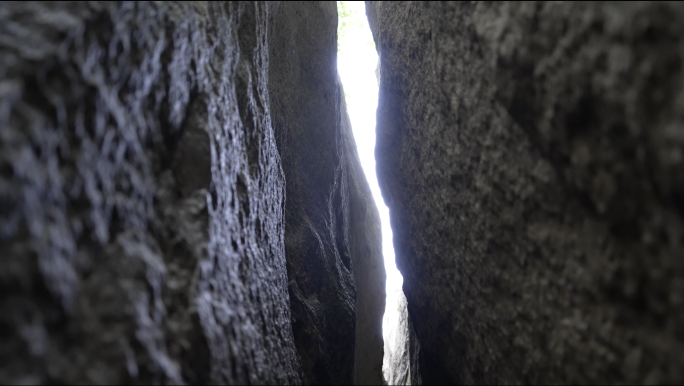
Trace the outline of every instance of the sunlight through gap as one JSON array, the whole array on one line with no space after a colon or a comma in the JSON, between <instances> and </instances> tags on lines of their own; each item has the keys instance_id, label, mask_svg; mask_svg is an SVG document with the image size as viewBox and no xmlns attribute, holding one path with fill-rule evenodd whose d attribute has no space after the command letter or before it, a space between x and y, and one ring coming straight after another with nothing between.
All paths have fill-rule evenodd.
<instances>
[{"instance_id":1,"label":"sunlight through gap","mask_svg":"<svg viewBox=\"0 0 684 386\"><path fill-rule=\"evenodd\" d=\"M396 267L389 216L389 211L382 198L376 175L374 152L375 140L376 111L378 99L378 80L376 76L376 68L378 64L378 57L370 28L366 16L364 2L338 2L338 73L343 84L348 111L362 167L371 189L381 220L384 263L387 276L385 315L383 319L383 337L386 342L390 332L395 329L399 318L398 306L403 279Z\"/></svg>"}]
</instances>

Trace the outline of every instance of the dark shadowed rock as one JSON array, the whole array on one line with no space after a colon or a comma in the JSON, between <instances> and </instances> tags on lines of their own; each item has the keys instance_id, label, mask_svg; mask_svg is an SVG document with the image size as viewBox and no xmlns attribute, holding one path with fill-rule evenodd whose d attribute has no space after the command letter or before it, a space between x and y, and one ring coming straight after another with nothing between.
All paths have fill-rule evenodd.
<instances>
[{"instance_id":1,"label":"dark shadowed rock","mask_svg":"<svg viewBox=\"0 0 684 386\"><path fill-rule=\"evenodd\" d=\"M336 62L337 13L333 2L309 2L305 3L271 3L269 10L270 33L269 37L270 57L269 89L273 123L287 183L285 237L294 338L301 363L303 381L307 383L345 383L380 384L382 380L382 315L384 308L385 273L381 255L381 238L378 213L361 169L345 107L342 88L337 77Z\"/></svg>"},{"instance_id":2,"label":"dark shadowed rock","mask_svg":"<svg viewBox=\"0 0 684 386\"><path fill-rule=\"evenodd\" d=\"M0 383L147 383L294 384L303 382L380 384L382 380L382 320L385 280L378 213L359 163L336 66L336 3L129 2L51 3L0 3L0 343Z\"/></svg>"},{"instance_id":3,"label":"dark shadowed rock","mask_svg":"<svg viewBox=\"0 0 684 386\"><path fill-rule=\"evenodd\" d=\"M270 121L267 85L268 63L266 5L205 2L183 3L34 3L0 4L0 337L0 383L299 383L299 368L291 331L284 247L284 179Z\"/></svg>"},{"instance_id":4,"label":"dark shadowed rock","mask_svg":"<svg viewBox=\"0 0 684 386\"><path fill-rule=\"evenodd\" d=\"M682 61L684 54L684 7L678 3L424 3L369 2L366 7L381 61L376 157L380 186L390 210L398 267L403 275L409 314L421 347L421 376L426 383L684 383L684 234L682 200L684 196L684 103Z\"/></svg>"}]
</instances>

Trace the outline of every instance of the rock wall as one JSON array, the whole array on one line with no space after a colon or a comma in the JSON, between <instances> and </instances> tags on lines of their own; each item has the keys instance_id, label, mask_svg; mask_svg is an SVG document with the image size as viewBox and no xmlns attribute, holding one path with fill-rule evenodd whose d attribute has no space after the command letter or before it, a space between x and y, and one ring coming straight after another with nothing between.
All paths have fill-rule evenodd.
<instances>
[{"instance_id":1,"label":"rock wall","mask_svg":"<svg viewBox=\"0 0 684 386\"><path fill-rule=\"evenodd\" d=\"M269 9L271 62L269 84L273 123L287 181L285 236L294 337L302 365L303 382L319 384L382 384L382 316L384 309L385 272L382 260L379 216L361 168L344 102L344 94L337 75L336 55L337 13L334 2L273 3Z\"/></svg>"},{"instance_id":2,"label":"rock wall","mask_svg":"<svg viewBox=\"0 0 684 386\"><path fill-rule=\"evenodd\" d=\"M420 355L420 346L415 333L407 308L407 302L402 290L397 289L396 294L392 300L396 299L396 310L387 310L383 322L383 328L387 328L388 332L386 335L387 339L384 342L383 375L385 384L390 385L422 385L422 380L419 361Z\"/></svg>"},{"instance_id":3,"label":"rock wall","mask_svg":"<svg viewBox=\"0 0 684 386\"><path fill-rule=\"evenodd\" d=\"M682 73L684 7L678 3L485 2L471 3L401 2L367 2L367 12L381 61L376 157L382 195L390 208L397 264L404 277L404 290L421 351L420 370L424 383L682 383L684 379L684 247L682 198L684 193L684 89Z\"/></svg>"},{"instance_id":4,"label":"rock wall","mask_svg":"<svg viewBox=\"0 0 684 386\"><path fill-rule=\"evenodd\" d=\"M377 262L380 241L375 207L364 199L367 189L359 167L334 71L336 18L328 16L314 24L308 9L334 10L334 4L313 6L244 2L56 2L0 3L0 363L0 383L148 383L293 384L318 381L341 382L379 378L382 344L375 339L385 301L373 281L384 285L384 271L367 269ZM282 171L309 144L331 152L324 169L334 171L332 180L309 180L316 195L310 201L312 217L301 216L298 221L315 223L319 238L308 238L298 244L312 261L339 268L335 277L307 268L291 243L301 237L291 210L307 190L296 190L308 170ZM304 73L310 63L327 63L326 77L318 78L331 103L315 105L318 94L289 94L268 79L282 67ZM299 29L301 36L316 35L319 27L333 32L309 56L291 57L283 64L268 30ZM296 285L319 294L336 294L311 308L324 321L319 330L298 331L302 305L296 297L291 313L290 293ZM289 149L282 148L282 127L296 127L309 120L318 124L304 127ZM317 354L337 362L315 361L302 349L309 341L319 344ZM288 102L316 106L287 117L281 114ZM316 134L314 128L334 133L316 139L332 143L296 143ZM319 378L311 377L311 369L324 369Z\"/></svg>"},{"instance_id":5,"label":"rock wall","mask_svg":"<svg viewBox=\"0 0 684 386\"><path fill-rule=\"evenodd\" d=\"M343 140L341 151L348 166L349 202L350 219L349 232L349 239L352 263L357 293L355 301L356 328L354 370L354 384L379 385L383 382L382 370L384 355L382 321L385 309L386 296L386 275L382 250L382 231L379 213L361 165L346 107L343 91L340 87L340 109L342 117L342 124L341 128Z\"/></svg>"}]
</instances>

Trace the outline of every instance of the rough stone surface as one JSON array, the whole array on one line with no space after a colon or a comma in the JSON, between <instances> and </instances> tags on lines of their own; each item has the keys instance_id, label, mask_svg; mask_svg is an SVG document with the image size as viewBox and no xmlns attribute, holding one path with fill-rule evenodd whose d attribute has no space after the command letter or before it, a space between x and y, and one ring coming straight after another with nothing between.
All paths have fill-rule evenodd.
<instances>
[{"instance_id":1,"label":"rough stone surface","mask_svg":"<svg viewBox=\"0 0 684 386\"><path fill-rule=\"evenodd\" d=\"M421 349L420 370L424 383L683 383L684 379L684 208L684 94L682 64L684 53L684 7L681 3L485 2L472 3L368 2L367 11L381 61L376 157L381 190L390 210L398 268L403 273L408 309Z\"/></svg>"},{"instance_id":2,"label":"rough stone surface","mask_svg":"<svg viewBox=\"0 0 684 386\"><path fill-rule=\"evenodd\" d=\"M284 178L271 126L267 89L268 62L266 5L259 3L177 2L69 3L1 3L0 9L0 383L299 383L299 367L291 330L284 246Z\"/></svg>"},{"instance_id":3,"label":"rough stone surface","mask_svg":"<svg viewBox=\"0 0 684 386\"><path fill-rule=\"evenodd\" d=\"M336 68L337 14L334 2L304 2L300 3L272 3L269 7L269 34L270 57L269 89L273 123L287 183L285 237L294 338L302 367L302 382L317 384L382 384L382 314L384 310L385 273L382 259L379 217L367 183L361 169L344 103L344 96Z\"/></svg>"},{"instance_id":4,"label":"rough stone surface","mask_svg":"<svg viewBox=\"0 0 684 386\"><path fill-rule=\"evenodd\" d=\"M360 162L344 98L340 98L342 119L341 127L343 140L340 151L349 169L348 176L349 212L349 240L352 257L352 266L356 287L355 311L356 321L354 372L354 384L365 385L381 385L383 380L382 369L384 356L383 349L382 321L385 308L386 275L382 251L382 233L379 213ZM340 96L345 93L340 89Z\"/></svg>"},{"instance_id":5,"label":"rough stone surface","mask_svg":"<svg viewBox=\"0 0 684 386\"><path fill-rule=\"evenodd\" d=\"M396 312L386 312L384 324L389 330L384 345L383 370L384 384L391 385L422 385L419 360L420 348L408 312L406 299L402 290L397 290L396 299L397 299ZM397 318L395 327L390 325L393 321L387 319L389 318Z\"/></svg>"}]
</instances>

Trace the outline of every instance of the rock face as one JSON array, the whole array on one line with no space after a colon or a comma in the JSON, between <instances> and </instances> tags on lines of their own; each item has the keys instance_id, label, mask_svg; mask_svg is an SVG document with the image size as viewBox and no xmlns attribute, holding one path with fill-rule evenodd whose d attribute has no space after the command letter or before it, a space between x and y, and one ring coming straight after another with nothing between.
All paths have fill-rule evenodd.
<instances>
[{"instance_id":1,"label":"rock face","mask_svg":"<svg viewBox=\"0 0 684 386\"><path fill-rule=\"evenodd\" d=\"M269 37L270 57L269 89L273 123L287 181L285 239L294 337L302 366L302 378L305 383L326 384L382 384L382 317L385 301L385 274L382 258L379 216L361 168L347 115L342 88L337 76L336 57L337 11L333 2L306 2L293 4L272 4L269 9L270 33Z\"/></svg>"},{"instance_id":2,"label":"rock face","mask_svg":"<svg viewBox=\"0 0 684 386\"><path fill-rule=\"evenodd\" d=\"M395 297L397 301L396 308L396 313L392 312L386 312L383 328L386 327L390 330L384 343L383 372L384 381L388 385L422 385L419 360L420 354L420 348L408 312L406 299L402 290L398 290ZM394 322L398 324L394 326L389 325ZM395 318L395 321L389 320L389 318Z\"/></svg>"},{"instance_id":3,"label":"rock face","mask_svg":"<svg viewBox=\"0 0 684 386\"><path fill-rule=\"evenodd\" d=\"M2 5L2 169L2 292L2 365L0 377L4 382L124 383L133 382L298 383L298 364L290 326L284 246L283 217L284 179L270 123L267 83L266 11L262 4L202 3L142 3L115 4L19 3Z\"/></svg>"},{"instance_id":4,"label":"rock face","mask_svg":"<svg viewBox=\"0 0 684 386\"><path fill-rule=\"evenodd\" d=\"M355 311L356 323L354 362L354 384L369 385L381 385L383 380L382 370L384 354L382 323L386 299L386 275L382 251L382 233L379 213L360 162L347 110L341 83L340 84L340 111L342 119L341 126L342 141L340 148L343 163L348 169L347 189L349 213L348 237L352 260L352 266L356 287Z\"/></svg>"},{"instance_id":5,"label":"rock face","mask_svg":"<svg viewBox=\"0 0 684 386\"><path fill-rule=\"evenodd\" d=\"M684 6L678 3L417 3L368 2L367 11L381 61L376 157L381 190L390 210L398 268L403 273L408 309L421 349L420 373L425 383L684 383L684 231L682 198L684 194L684 93L682 62L684 55Z\"/></svg>"},{"instance_id":6,"label":"rock face","mask_svg":"<svg viewBox=\"0 0 684 386\"><path fill-rule=\"evenodd\" d=\"M379 262L380 241L377 214L360 169L335 73L335 17L334 6L212 2L125 2L53 3L0 3L0 370L0 383L145 383L296 384L305 381L371 381L379 378L382 348L380 324L384 302L384 273ZM273 51L270 30L299 30L301 36L327 33L315 50L277 63L285 52ZM311 63L328 66L316 78L325 94L292 94L268 79L283 68L306 75ZM282 170L306 150L322 173L309 178L317 169ZM287 148L280 147L286 126L299 130ZM299 288L314 294L295 299L292 314L289 296ZM312 234L299 233L298 223L311 224ZM311 107L286 115L296 103ZM308 269L309 262L337 270ZM318 21L312 18L320 8L327 17ZM315 346L317 361L306 351ZM316 149L328 158L315 159ZM278 118L277 133L270 120ZM323 143L308 142L309 135Z\"/></svg>"}]
</instances>

